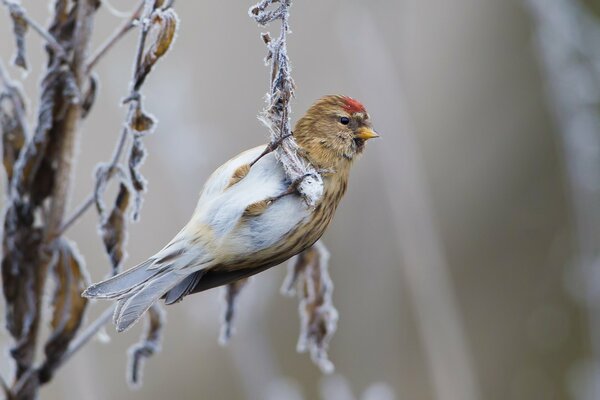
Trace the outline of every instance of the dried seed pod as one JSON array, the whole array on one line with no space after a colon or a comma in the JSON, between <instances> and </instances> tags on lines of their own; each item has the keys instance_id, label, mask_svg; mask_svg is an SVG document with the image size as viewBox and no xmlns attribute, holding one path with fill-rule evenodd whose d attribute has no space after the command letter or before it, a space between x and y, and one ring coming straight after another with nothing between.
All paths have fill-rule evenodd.
<instances>
[{"instance_id":1,"label":"dried seed pod","mask_svg":"<svg viewBox=\"0 0 600 400\"><path fill-rule=\"evenodd\" d=\"M179 22L178 18L174 10L170 9L157 9L153 11L150 17L150 25L148 35L151 43L148 49L144 52L142 60L135 74L135 80L134 89L138 90L143 83L146 77L157 61L160 58L169 50L174 40Z\"/></svg>"},{"instance_id":2,"label":"dried seed pod","mask_svg":"<svg viewBox=\"0 0 600 400\"><path fill-rule=\"evenodd\" d=\"M139 387L142 382L143 362L148 358L161 350L162 331L165 321L164 312L159 304L155 304L147 311L146 321L146 325L140 341L129 349L128 383L133 387Z\"/></svg>"}]
</instances>

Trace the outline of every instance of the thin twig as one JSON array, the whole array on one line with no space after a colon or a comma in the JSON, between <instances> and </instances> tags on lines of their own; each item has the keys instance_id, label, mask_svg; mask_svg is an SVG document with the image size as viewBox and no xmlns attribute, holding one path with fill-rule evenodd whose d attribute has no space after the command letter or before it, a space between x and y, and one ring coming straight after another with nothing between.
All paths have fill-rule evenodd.
<instances>
[{"instance_id":1,"label":"thin twig","mask_svg":"<svg viewBox=\"0 0 600 400\"><path fill-rule=\"evenodd\" d=\"M86 199L76 210L72 215L68 217L61 227L60 227L55 234L55 238L61 236L68 229L93 206L95 198L94 194L92 192ZM107 170L109 175L109 179L112 178L112 174L116 171L116 167L123 152L127 139L128 130L124 127L116 146L110 163Z\"/></svg>"},{"instance_id":2,"label":"thin twig","mask_svg":"<svg viewBox=\"0 0 600 400\"><path fill-rule=\"evenodd\" d=\"M120 27L116 29L110 37L96 50L88 63L87 68L88 74L93 69L100 60L109 50L135 26L135 22L140 16L146 1L140 1L140 3L130 16Z\"/></svg>"},{"instance_id":3,"label":"thin twig","mask_svg":"<svg viewBox=\"0 0 600 400\"><path fill-rule=\"evenodd\" d=\"M138 70L141 63L147 35L149 27L146 21L154 7L155 0L144 0L141 6L143 18L139 19L142 25L135 60L132 78L130 82L130 91L126 99L129 104L128 119L134 111L136 106L136 102L140 97L139 91L135 87L135 75ZM55 237L60 236L80 218L94 203L95 197L92 193L77 209L55 233ZM108 168L109 179L111 179L124 149L126 144L129 130L125 125L122 131L111 161ZM88 72L93 63L98 62L95 56L88 66ZM101 57L101 53L97 57Z\"/></svg>"},{"instance_id":4,"label":"thin twig","mask_svg":"<svg viewBox=\"0 0 600 400\"><path fill-rule=\"evenodd\" d=\"M59 364L60 365L64 364L67 361L80 349L92 339L100 330L100 329L110 321L114 312L114 306L112 306L107 309L82 332L72 341L68 349L64 354Z\"/></svg>"},{"instance_id":5,"label":"thin twig","mask_svg":"<svg viewBox=\"0 0 600 400\"><path fill-rule=\"evenodd\" d=\"M59 44L53 36L39 24L34 20L29 17L25 12L24 8L19 2L12 0L2 0L2 3L8 8L14 7L18 8L21 12L21 16L26 22L30 26L40 35L55 52L58 58L66 59L66 52L63 47Z\"/></svg>"},{"instance_id":6,"label":"thin twig","mask_svg":"<svg viewBox=\"0 0 600 400\"><path fill-rule=\"evenodd\" d=\"M77 209L71 216L69 216L63 224L55 234L55 238L61 236L87 211L94 203L95 198L92 193Z\"/></svg>"}]
</instances>

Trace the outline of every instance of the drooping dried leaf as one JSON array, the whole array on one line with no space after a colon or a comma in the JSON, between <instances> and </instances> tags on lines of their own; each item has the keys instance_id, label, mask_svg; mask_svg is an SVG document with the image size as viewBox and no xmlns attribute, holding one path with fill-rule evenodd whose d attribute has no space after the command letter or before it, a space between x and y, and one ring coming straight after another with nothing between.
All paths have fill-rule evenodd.
<instances>
[{"instance_id":1,"label":"drooping dried leaf","mask_svg":"<svg viewBox=\"0 0 600 400\"><path fill-rule=\"evenodd\" d=\"M29 214L17 207L8 207L5 216L3 244L2 273L3 294L5 301L5 315L6 327L15 343L10 352L16 363L18 376L23 373L33 364L35 353L35 348L32 344L35 340L35 332L34 325L39 311L36 299L36 293L40 286L41 272L43 268L39 250L42 238L41 229L34 228L28 229L21 229L22 226L31 226L33 219L29 218Z\"/></svg>"},{"instance_id":2,"label":"drooping dried leaf","mask_svg":"<svg viewBox=\"0 0 600 400\"><path fill-rule=\"evenodd\" d=\"M130 191L129 187L121 181L114 206L108 218L102 221L100 229L103 241L111 262L114 274L118 273L125 252L126 230L126 211L129 205Z\"/></svg>"},{"instance_id":3,"label":"drooping dried leaf","mask_svg":"<svg viewBox=\"0 0 600 400\"><path fill-rule=\"evenodd\" d=\"M48 69L41 83L41 88L42 92L40 104L38 108L38 120L34 135L31 141L28 142L24 150L24 162L20 163L14 171L17 194L23 194L31 190L35 183L41 183L37 176L43 161L46 156L50 133L55 121L55 117L60 107L58 99L61 92L61 77L62 73L59 68L54 66ZM31 203L35 206L42 203L49 193L48 191L40 191L38 190L36 194L31 196ZM51 184L45 184L44 187L51 187Z\"/></svg>"},{"instance_id":4,"label":"drooping dried leaf","mask_svg":"<svg viewBox=\"0 0 600 400\"><path fill-rule=\"evenodd\" d=\"M244 278L226 285L223 289L224 297L224 310L222 319L219 340L220 345L226 345L235 331L233 327L233 322L239 296L242 290L248 282L248 278Z\"/></svg>"},{"instance_id":5,"label":"drooping dried leaf","mask_svg":"<svg viewBox=\"0 0 600 400\"><path fill-rule=\"evenodd\" d=\"M10 2L12 3L8 3L8 8L13 24L13 30L16 42L16 52L13 63L17 66L27 70L25 33L26 34L29 25L24 17L24 11L20 4Z\"/></svg>"},{"instance_id":6,"label":"drooping dried leaf","mask_svg":"<svg viewBox=\"0 0 600 400\"><path fill-rule=\"evenodd\" d=\"M179 22L178 18L173 9L159 9L154 10L150 18L150 26L148 34L150 43L148 49L144 52L142 61L135 75L135 80L134 89L138 90L157 61L160 58L169 50L174 40Z\"/></svg>"},{"instance_id":7,"label":"drooping dried leaf","mask_svg":"<svg viewBox=\"0 0 600 400\"><path fill-rule=\"evenodd\" d=\"M25 143L26 136L21 114L24 113L24 103L19 91L15 89L13 94L5 93L0 94L0 132L2 136L3 150L3 163L7 176L8 183L12 180L14 165ZM7 185L8 190L10 191L10 185Z\"/></svg>"},{"instance_id":8,"label":"drooping dried leaf","mask_svg":"<svg viewBox=\"0 0 600 400\"><path fill-rule=\"evenodd\" d=\"M95 101L98 87L98 78L94 75L90 75L89 80L89 84L81 105L82 111L82 118L86 118L90 111Z\"/></svg>"},{"instance_id":9,"label":"drooping dried leaf","mask_svg":"<svg viewBox=\"0 0 600 400\"><path fill-rule=\"evenodd\" d=\"M55 368L59 365L64 354L68 349L70 343L82 323L88 302L87 298L81 296L82 291L89 285L89 279L82 259L73 242L62 239L58 244L56 261L50 272L55 280L55 288L52 301L53 313L51 323L51 333L44 347L46 359L40 370L40 379L42 383L49 381Z\"/></svg>"},{"instance_id":10,"label":"drooping dried leaf","mask_svg":"<svg viewBox=\"0 0 600 400\"><path fill-rule=\"evenodd\" d=\"M140 136L135 134L131 149L128 162L130 177L135 193L134 206L132 212L132 218L135 222L139 219L139 215L143 198L142 195L146 189L147 181L140 172L140 168L146 156L146 151Z\"/></svg>"},{"instance_id":11,"label":"drooping dried leaf","mask_svg":"<svg viewBox=\"0 0 600 400\"><path fill-rule=\"evenodd\" d=\"M128 126L132 134L139 136L143 136L152 133L154 129L156 122L155 118L151 115L145 112L142 107L140 102L137 101L133 112L129 120Z\"/></svg>"},{"instance_id":12,"label":"drooping dried leaf","mask_svg":"<svg viewBox=\"0 0 600 400\"><path fill-rule=\"evenodd\" d=\"M95 176L94 198L97 211L102 221L106 219L106 205L104 201L104 193L109 182L113 175L117 174L122 180L126 180L126 176L120 165L114 166L104 163L98 163L96 167Z\"/></svg>"},{"instance_id":13,"label":"drooping dried leaf","mask_svg":"<svg viewBox=\"0 0 600 400\"><path fill-rule=\"evenodd\" d=\"M319 241L312 246L295 257L288 263L288 273L281 292L286 295L296 295L300 301L299 308L301 323L301 330L297 347L298 352L310 352L312 361L325 373L330 373L334 371L334 365L329 359L327 352L330 341L337 327L338 313L332 302L333 284L329 275L328 268L329 253L323 244Z\"/></svg>"},{"instance_id":14,"label":"drooping dried leaf","mask_svg":"<svg viewBox=\"0 0 600 400\"><path fill-rule=\"evenodd\" d=\"M110 172L111 169L109 165L103 163L99 163L96 167L95 176L95 180L94 197L96 208L101 220L104 220L106 211L106 205L103 197L109 180L111 175Z\"/></svg>"},{"instance_id":15,"label":"drooping dried leaf","mask_svg":"<svg viewBox=\"0 0 600 400\"><path fill-rule=\"evenodd\" d=\"M148 311L146 315L146 325L140 341L129 349L129 364L127 380L132 387L139 387L142 382L143 365L145 360L161 350L162 330L165 321L164 312L159 304L154 304Z\"/></svg>"}]
</instances>

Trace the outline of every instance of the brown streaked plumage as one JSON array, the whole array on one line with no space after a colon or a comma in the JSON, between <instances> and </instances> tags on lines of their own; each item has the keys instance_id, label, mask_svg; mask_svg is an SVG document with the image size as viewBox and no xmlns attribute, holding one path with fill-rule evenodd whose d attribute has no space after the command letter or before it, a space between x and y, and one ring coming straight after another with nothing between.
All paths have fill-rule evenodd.
<instances>
[{"instance_id":1,"label":"brown streaked plumage","mask_svg":"<svg viewBox=\"0 0 600 400\"><path fill-rule=\"evenodd\" d=\"M112 278L89 287L84 294L89 297L117 299L118 305L114 320L119 331L127 329L156 301L162 297L169 304L179 301L186 295L229 283L252 275L279 264L311 246L320 238L331 221L337 207L347 188L350 167L358 155L362 153L365 141L378 136L372 129L368 113L359 102L348 97L335 95L324 97L317 101L297 123L293 133L303 156L322 172L324 188L322 198L313 208L309 208L298 193L293 190L294 184L286 179L283 169L272 152L253 163L264 150L263 146L245 152L224 164L207 181L193 216L179 234L162 250L145 262Z\"/></svg>"}]
</instances>

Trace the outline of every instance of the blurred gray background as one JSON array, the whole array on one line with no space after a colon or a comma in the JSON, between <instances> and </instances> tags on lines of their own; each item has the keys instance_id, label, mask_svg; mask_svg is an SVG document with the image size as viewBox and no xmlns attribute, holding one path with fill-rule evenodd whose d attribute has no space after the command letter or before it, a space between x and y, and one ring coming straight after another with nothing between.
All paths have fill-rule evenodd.
<instances>
[{"instance_id":1,"label":"blurred gray background","mask_svg":"<svg viewBox=\"0 0 600 400\"><path fill-rule=\"evenodd\" d=\"M336 375L324 377L305 354L295 353L299 327L296 302L278 294L286 271L283 265L256 276L241 296L235 335L228 348L218 346L221 296L219 289L189 297L182 303L169 307L162 352L146 363L143 388L131 392L125 381L127 347L137 340L141 326L119 335L109 325L110 344L92 341L41 391L44 399L310 399L341 400L436 399L545 400L586 398L600 382L589 329L589 313L581 294L584 281L576 268L577 250L567 165L535 37L535 22L525 2L514 0L400 0L396 1L296 0L291 12L289 50L298 94L293 106L295 120L317 97L335 92L355 97L365 104L382 139L371 142L353 171L349 190L324 240L331 252L331 272L335 284L334 301L341 315L329 354L336 365ZM246 14L251 1L179 1L174 6L182 21L177 40L169 56L160 61L144 87L145 107L160 120L156 132L145 140L150 153L142 169L149 183L140 221L129 228L127 267L137 264L164 245L190 217L203 182L215 168L238 152L267 141L267 131L255 120L268 85L260 29ZM91 115L83 122L72 209L91 192L95 163L109 159L126 111L118 103L127 92L136 37L132 31L99 65L100 91ZM96 230L97 217L92 211L66 234L78 244L94 280L100 280L110 269ZM34 118L39 74L44 59L39 38L31 31L26 38L31 71L27 76L11 67L12 77L21 79L30 99L29 115ZM8 16L4 9L0 14L0 56L7 65L14 47ZM104 7L98 13L94 42L98 45L121 22ZM44 0L22 1L33 18L46 23L48 6ZM121 11L133 9L136 1L110 1ZM109 305L100 301L91 306L88 321ZM5 352L0 372L9 377L9 359ZM0 343L6 349L10 338L2 329Z\"/></svg>"}]
</instances>

